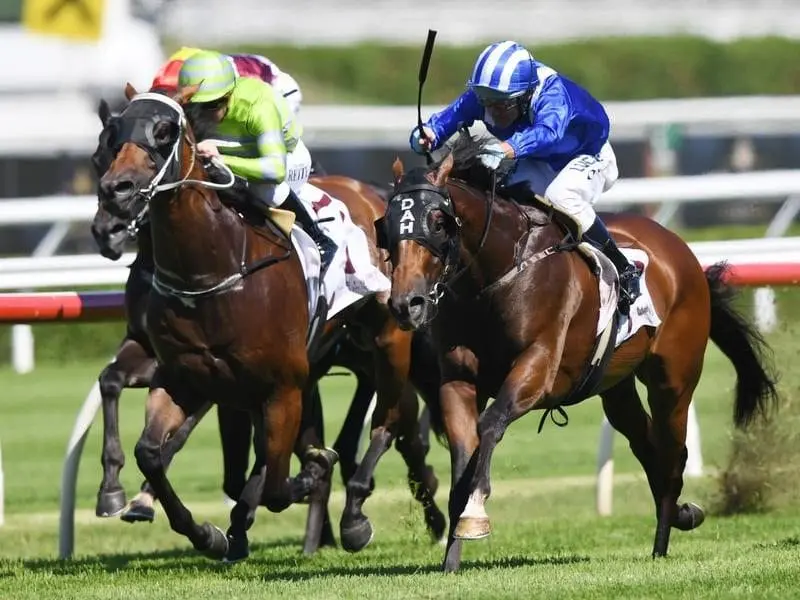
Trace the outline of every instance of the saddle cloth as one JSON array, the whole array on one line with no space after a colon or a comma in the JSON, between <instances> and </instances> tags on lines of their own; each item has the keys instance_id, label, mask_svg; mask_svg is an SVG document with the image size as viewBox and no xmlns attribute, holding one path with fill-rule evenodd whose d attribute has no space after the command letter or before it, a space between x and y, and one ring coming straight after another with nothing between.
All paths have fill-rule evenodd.
<instances>
[{"instance_id":1,"label":"saddle cloth","mask_svg":"<svg viewBox=\"0 0 800 600\"><path fill-rule=\"evenodd\" d=\"M640 278L640 288L641 294L634 302L630 309L628 316L621 316L615 341L615 348L621 345L631 337L640 329L645 326L659 327L661 320L655 309L647 284L646 280L649 257L644 251L634 248L620 248L621 252L632 262L638 266L642 274ZM618 275L616 269L609 259L597 249L586 243L582 243L579 248L596 266L599 271L598 281L600 300L600 308L598 316L597 335L601 334L610 323L616 309L618 301L617 279Z\"/></svg>"},{"instance_id":2,"label":"saddle cloth","mask_svg":"<svg viewBox=\"0 0 800 600\"><path fill-rule=\"evenodd\" d=\"M320 254L317 246L310 236L296 224L292 228L291 240L301 260L307 284L309 315L315 314L320 293L326 298L328 307L327 318L331 318L354 303L368 296L391 290L391 282L372 262L368 239L363 230L353 222L344 203L307 182L300 191L304 199L309 200L315 209L320 228L337 244L337 250L320 285Z\"/></svg>"}]
</instances>

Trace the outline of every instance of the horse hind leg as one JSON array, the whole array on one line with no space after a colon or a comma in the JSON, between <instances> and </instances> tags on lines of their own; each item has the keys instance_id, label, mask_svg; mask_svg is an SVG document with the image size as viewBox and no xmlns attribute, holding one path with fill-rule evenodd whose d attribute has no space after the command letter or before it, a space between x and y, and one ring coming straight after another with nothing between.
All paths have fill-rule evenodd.
<instances>
[{"instance_id":1,"label":"horse hind leg","mask_svg":"<svg viewBox=\"0 0 800 600\"><path fill-rule=\"evenodd\" d=\"M705 516L702 508L695 503L685 503L679 506L678 502L683 486L683 474L688 454L685 443L689 407L693 392L699 380L703 357L704 348L692 353L685 340L672 340L671 348L677 349L667 356L658 353L659 346L666 347L663 337L664 328L655 348L656 352L647 359L636 373L646 385L648 392L647 398L652 418L652 429L659 465L660 484L658 490L661 494L657 499L657 524L652 557L667 556L671 527L686 531L698 527L704 520Z\"/></svg>"},{"instance_id":2,"label":"horse hind leg","mask_svg":"<svg viewBox=\"0 0 800 600\"><path fill-rule=\"evenodd\" d=\"M601 393L603 409L610 424L628 440L631 450L644 469L657 510L663 492L663 478L660 473L656 444L652 427L652 420L643 407L635 385L635 379L632 375Z\"/></svg>"},{"instance_id":3,"label":"horse hind leg","mask_svg":"<svg viewBox=\"0 0 800 600\"><path fill-rule=\"evenodd\" d=\"M342 481L345 487L355 473L358 467L357 455L365 418L368 412L370 404L375 393L375 385L372 379L361 373L354 372L357 378L357 386L344 420L339 435L332 446L339 456ZM370 492L375 489L374 477L370 482Z\"/></svg>"},{"instance_id":4,"label":"horse hind leg","mask_svg":"<svg viewBox=\"0 0 800 600\"><path fill-rule=\"evenodd\" d=\"M336 542L328 508L333 474L333 469L318 469L319 465L313 464L316 459L325 460L333 457L333 453L324 447L324 427L322 405L318 382L315 382L304 390L300 433L295 444L294 451L304 469L317 471L317 480L308 498L309 505L303 551L307 555L313 554L321 546L336 547Z\"/></svg>"},{"instance_id":5,"label":"horse hind leg","mask_svg":"<svg viewBox=\"0 0 800 600\"><path fill-rule=\"evenodd\" d=\"M115 357L103 370L98 378L103 410L103 446L101 458L103 477L97 496L96 513L98 517L110 517L118 515L125 509L126 503L125 491L119 480L119 474L125 463L119 432L119 416L118 412L119 400L123 389L148 387L155 367L155 362L144 347L132 338L126 337L120 345Z\"/></svg>"}]
</instances>

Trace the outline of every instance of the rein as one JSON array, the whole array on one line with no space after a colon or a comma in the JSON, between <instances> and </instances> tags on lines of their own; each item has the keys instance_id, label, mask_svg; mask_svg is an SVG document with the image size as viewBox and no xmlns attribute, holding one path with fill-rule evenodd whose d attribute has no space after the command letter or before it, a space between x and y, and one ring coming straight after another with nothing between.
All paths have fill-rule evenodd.
<instances>
[{"instance_id":1,"label":"rein","mask_svg":"<svg viewBox=\"0 0 800 600\"><path fill-rule=\"evenodd\" d=\"M528 221L529 226L516 242L514 253L515 257L514 264L498 279L484 287L477 293L476 299L484 298L499 288L509 283L521 273L535 263L547 257L560 252L571 250L578 246L578 242L571 239L571 235L567 234L561 241L522 260L526 245L522 244L523 240L529 240L531 231L530 218L520 209ZM430 293L431 300L436 307L447 290L456 300L458 296L453 289L454 283L474 264L488 237L496 198L496 191L497 173L493 170L491 192L487 202L486 216L480 241L477 250L470 255L469 262L463 266L451 277L445 280L452 264L447 264L439 281L435 283ZM456 222L461 228L461 219Z\"/></svg>"},{"instance_id":2,"label":"rein","mask_svg":"<svg viewBox=\"0 0 800 600\"><path fill-rule=\"evenodd\" d=\"M142 93L132 99L131 103L140 100L155 100L168 105L180 115L180 133L163 165L147 187L136 193L145 199L145 205L130 224L127 229L129 236L135 238L149 211L149 204L156 195L167 191L178 190L187 185L196 185L202 188L217 190L230 189L235 183L235 176L228 166L220 160L212 159L215 165L229 177L228 181L221 183L198 179L189 179L197 163L197 151L195 142L187 133L187 121L182 107L175 101L159 94ZM236 288L243 279L253 273L289 258L292 252L291 242L279 228L274 227L281 237L290 242L285 246L276 244L284 250L282 255L265 257L250 265L246 264L245 259L247 252L247 233L243 232L241 255L239 262L238 271L212 286L201 289L187 289L171 285L164 280L165 272L158 264L153 255L154 271L152 278L152 285L154 290L164 296L174 296L189 304L198 299L221 294ZM177 181L166 183L160 183L174 162L181 171L180 145L185 141L191 149L191 161L183 176Z\"/></svg>"}]
</instances>

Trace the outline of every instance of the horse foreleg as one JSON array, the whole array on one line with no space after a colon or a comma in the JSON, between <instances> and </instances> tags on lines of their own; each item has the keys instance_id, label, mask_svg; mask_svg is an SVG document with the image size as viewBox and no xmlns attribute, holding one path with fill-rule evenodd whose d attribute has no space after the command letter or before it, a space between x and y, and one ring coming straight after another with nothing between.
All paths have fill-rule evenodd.
<instances>
[{"instance_id":1,"label":"horse foreleg","mask_svg":"<svg viewBox=\"0 0 800 600\"><path fill-rule=\"evenodd\" d=\"M209 523L198 525L194 520L191 513L177 495L167 477L162 451L169 436L176 432L186 419L184 411L162 386L151 389L147 402L144 430L135 448L135 455L139 468L152 486L161 503L173 530L186 536L192 543L195 548L211 558L221 559L226 555L228 548L227 538L223 532Z\"/></svg>"},{"instance_id":2,"label":"horse foreleg","mask_svg":"<svg viewBox=\"0 0 800 600\"><path fill-rule=\"evenodd\" d=\"M551 357L562 355L563 336L559 342L545 339L529 348L518 357L500 389L494 402L481 414L478 423L479 446L475 466L475 472L468 501L458 520L454 533L455 537L463 539L482 539L491 533L490 521L484 505L491 493L490 478L490 468L492 455L510 423L529 412L539 400L548 395L553 385L558 370Z\"/></svg>"},{"instance_id":3,"label":"horse foreleg","mask_svg":"<svg viewBox=\"0 0 800 600\"><path fill-rule=\"evenodd\" d=\"M109 517L117 515L125 509L126 501L125 492L119 480L119 474L124 465L125 459L120 440L118 410L119 399L124 388L137 388L148 387L155 368L155 362L144 347L133 339L126 337L120 345L115 357L103 370L99 376L98 381L102 400L103 420L103 445L101 461L103 468L103 478L97 495L96 512L97 517Z\"/></svg>"},{"instance_id":4,"label":"horse foreleg","mask_svg":"<svg viewBox=\"0 0 800 600\"><path fill-rule=\"evenodd\" d=\"M236 500L241 496L246 482L251 447L255 444L253 437L253 424L251 415L247 412L233 409L227 406L217 405L217 417L221 443L223 462L223 491L229 499Z\"/></svg>"},{"instance_id":5,"label":"horse foreleg","mask_svg":"<svg viewBox=\"0 0 800 600\"><path fill-rule=\"evenodd\" d=\"M418 420L419 404L416 392L409 383L406 388L401 401L401 414L396 445L397 450L402 456L408 469L408 481L409 487L416 500L422 505L427 528L433 540L441 541L445 533L446 521L444 516L436 504L434 497L438 487L438 481L431 466L426 463L427 448L421 436L419 418Z\"/></svg>"},{"instance_id":6,"label":"horse foreleg","mask_svg":"<svg viewBox=\"0 0 800 600\"><path fill-rule=\"evenodd\" d=\"M143 522L153 522L155 515L154 505L157 498L156 492L150 483L145 479L141 486L140 490L122 511L120 519L128 523ZM211 407L211 402L206 402L195 412L187 417L174 434L169 437L162 450L163 467L167 470L175 455L183 448L191 433Z\"/></svg>"},{"instance_id":7,"label":"horse foreleg","mask_svg":"<svg viewBox=\"0 0 800 600\"><path fill-rule=\"evenodd\" d=\"M243 485L235 505L232 509L230 515L230 525L226 534L228 540L229 548L225 558L226 562L237 562L249 556L249 543L247 532L254 522L256 511L262 498L266 476L266 464L263 408L253 415L248 415L248 422L254 425L253 445L255 450L255 461L249 477ZM233 412L231 408L226 412Z\"/></svg>"},{"instance_id":8,"label":"horse foreleg","mask_svg":"<svg viewBox=\"0 0 800 600\"><path fill-rule=\"evenodd\" d=\"M449 521L449 530L442 569L447 572L457 571L460 567L462 548L462 540L455 538L455 529L458 519L467 503L470 485L473 480L476 451L478 444L477 426L479 413L487 399L478 395L476 381L478 364L475 355L470 351L458 346L446 354L441 362L444 367L442 373L443 381L438 394L444 431L447 438L451 461L451 486L448 505Z\"/></svg>"},{"instance_id":9,"label":"horse foreleg","mask_svg":"<svg viewBox=\"0 0 800 600\"><path fill-rule=\"evenodd\" d=\"M375 354L377 398L375 410L373 414L370 444L355 473L347 483L345 508L340 522L340 534L343 547L349 551L356 552L362 549L371 541L373 534L372 525L362 511L363 503L370 493L370 484L379 459L388 449L396 433L400 418L401 399L408 377L411 335L407 332L401 331L394 321L387 321L383 324L384 329L376 338L376 350Z\"/></svg>"}]
</instances>

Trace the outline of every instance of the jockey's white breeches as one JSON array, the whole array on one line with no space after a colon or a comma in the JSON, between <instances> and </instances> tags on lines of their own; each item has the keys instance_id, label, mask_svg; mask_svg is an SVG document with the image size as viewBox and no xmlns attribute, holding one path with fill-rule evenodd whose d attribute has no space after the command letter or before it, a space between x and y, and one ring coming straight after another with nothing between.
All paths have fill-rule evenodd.
<instances>
[{"instance_id":1,"label":"jockey's white breeches","mask_svg":"<svg viewBox=\"0 0 800 600\"><path fill-rule=\"evenodd\" d=\"M571 216L584 232L590 228L596 216L594 205L603 193L612 187L619 177L616 157L610 143L606 142L597 155L579 155L557 173L548 164L534 158L520 159L513 173L509 175L506 184L511 185L522 182L527 182L533 192L544 197L557 209Z\"/></svg>"}]
</instances>

